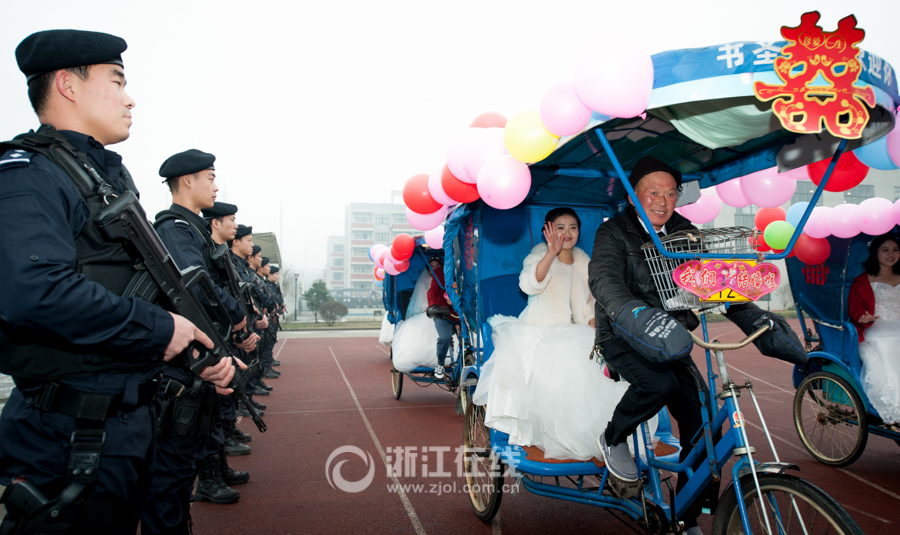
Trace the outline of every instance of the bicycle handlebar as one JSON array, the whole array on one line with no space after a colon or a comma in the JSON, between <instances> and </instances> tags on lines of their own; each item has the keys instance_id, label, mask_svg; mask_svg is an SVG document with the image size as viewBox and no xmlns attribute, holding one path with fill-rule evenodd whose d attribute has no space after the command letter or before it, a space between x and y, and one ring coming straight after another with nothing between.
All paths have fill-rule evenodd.
<instances>
[{"instance_id":1,"label":"bicycle handlebar","mask_svg":"<svg viewBox=\"0 0 900 535\"><path fill-rule=\"evenodd\" d=\"M754 341L767 331L775 327L770 319L768 324L762 326L744 339L742 341L733 343L720 343L716 341L710 342L706 342L699 338L693 333L691 333L694 343L702 348L717 351L722 350L722 351L738 349L742 348Z\"/></svg>"}]
</instances>

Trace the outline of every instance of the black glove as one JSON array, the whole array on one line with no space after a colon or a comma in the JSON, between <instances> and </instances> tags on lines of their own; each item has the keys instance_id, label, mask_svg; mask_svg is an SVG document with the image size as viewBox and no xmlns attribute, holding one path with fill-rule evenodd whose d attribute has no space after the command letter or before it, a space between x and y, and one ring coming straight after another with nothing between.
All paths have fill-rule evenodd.
<instances>
[{"instance_id":1,"label":"black glove","mask_svg":"<svg viewBox=\"0 0 900 535\"><path fill-rule=\"evenodd\" d=\"M649 307L639 300L631 300L614 316L613 327L614 333L626 342L641 355L654 362L666 363L689 358L693 345L693 341L689 332L677 320L661 309Z\"/></svg>"},{"instance_id":2,"label":"black glove","mask_svg":"<svg viewBox=\"0 0 900 535\"><path fill-rule=\"evenodd\" d=\"M450 313L450 307L446 306L434 305L430 305L426 310L426 317L431 318L449 319Z\"/></svg>"},{"instance_id":3,"label":"black glove","mask_svg":"<svg viewBox=\"0 0 900 535\"><path fill-rule=\"evenodd\" d=\"M763 355L771 357L797 365L803 365L808 361L808 357L799 338L784 318L780 315L763 310L752 304L744 304L740 305L732 305L725 316L742 330L747 336L770 321L774 327L753 342Z\"/></svg>"}]
</instances>

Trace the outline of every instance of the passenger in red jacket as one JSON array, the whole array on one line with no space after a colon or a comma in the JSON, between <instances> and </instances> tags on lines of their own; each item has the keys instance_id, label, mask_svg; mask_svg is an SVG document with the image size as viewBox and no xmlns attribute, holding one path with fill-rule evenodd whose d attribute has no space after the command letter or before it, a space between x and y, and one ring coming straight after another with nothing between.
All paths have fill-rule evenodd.
<instances>
[{"instance_id":1,"label":"passenger in red jacket","mask_svg":"<svg viewBox=\"0 0 900 535\"><path fill-rule=\"evenodd\" d=\"M897 256L898 246L897 238L891 232L875 238L869 248L869 257L864 264L865 271L855 279L851 286L848 299L848 313L850 321L856 326L860 343L865 340L865 331L881 316L876 315L876 300L872 285L874 283L883 283L893 288L900 284L900 263Z\"/></svg>"},{"instance_id":2,"label":"passenger in red jacket","mask_svg":"<svg viewBox=\"0 0 900 535\"><path fill-rule=\"evenodd\" d=\"M434 374L435 378L440 379L444 377L444 363L451 346L453 333L459 322L459 317L453 308L446 291L444 284L443 259L437 256L429 258L429 264L434 274L427 296L429 306L449 307L449 314L445 317L433 317L438 334L436 351L437 355L437 363Z\"/></svg>"}]
</instances>

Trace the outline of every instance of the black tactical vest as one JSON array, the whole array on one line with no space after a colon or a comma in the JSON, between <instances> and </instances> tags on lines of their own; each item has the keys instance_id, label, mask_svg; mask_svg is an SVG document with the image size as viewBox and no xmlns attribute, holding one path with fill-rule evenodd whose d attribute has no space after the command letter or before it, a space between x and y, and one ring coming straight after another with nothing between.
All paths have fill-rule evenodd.
<instances>
[{"instance_id":1,"label":"black tactical vest","mask_svg":"<svg viewBox=\"0 0 900 535\"><path fill-rule=\"evenodd\" d=\"M23 134L10 141L0 144L0 154L13 148L43 155L61 168L72 180L91 216L75 240L77 254L76 271L91 281L100 284L116 295L124 295L125 289L138 272L138 268L121 244L104 241L92 219L106 204L104 198L113 198L116 193L86 156L50 126L43 125L36 133ZM19 386L30 386L40 383L93 375L97 373L123 373L146 369L159 365L153 362L117 359L88 352L62 339L55 339L43 331L31 329L18 329L14 335L5 324L0 323L0 372L12 376ZM124 165L119 177L132 192L137 190Z\"/></svg>"}]
</instances>

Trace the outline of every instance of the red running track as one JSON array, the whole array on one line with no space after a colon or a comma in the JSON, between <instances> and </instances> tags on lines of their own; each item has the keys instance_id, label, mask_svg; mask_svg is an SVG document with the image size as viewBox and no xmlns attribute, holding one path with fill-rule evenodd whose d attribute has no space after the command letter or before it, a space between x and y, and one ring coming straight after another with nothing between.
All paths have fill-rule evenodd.
<instances>
[{"instance_id":1,"label":"red running track","mask_svg":"<svg viewBox=\"0 0 900 535\"><path fill-rule=\"evenodd\" d=\"M524 490L503 496L499 513L492 524L483 524L474 516L455 459L455 449L461 445L463 417L454 413L455 397L433 386L419 388L406 379L401 400L392 398L388 355L373 331L373 338L288 338L279 342L282 377L268 382L276 388L271 396L260 399L268 405L265 418L270 430L261 435L248 420L239 426L253 436L251 456L229 458L231 467L251 472L251 482L237 487L243 495L238 503L225 506L198 503L193 506L194 532L199 535L340 533L517 534L597 533L621 535L630 531L617 516L601 508L535 496ZM897 443L872 435L861 459L846 469L830 468L815 461L803 448L793 426L791 412L793 393L790 365L763 357L752 347L726 354L734 381L751 380L782 460L800 465L801 475L841 502L867 534L900 533L900 462ZM372 464L348 451L333 458L330 471L343 461L339 473L348 483L363 480L374 464L372 484L360 492L349 493L333 488L326 476L326 464L333 451L343 446L354 446L372 457ZM382 453L393 459L397 447L415 448L414 477L404 465L396 482L413 486L402 496L388 487L394 483L388 476ZM761 460L774 460L762 434L749 396L742 396L742 409L749 422L748 432ZM737 341L743 336L728 322L711 324L711 335L723 341ZM699 524L709 534L712 517L703 516ZM703 351L695 350L695 361L705 370ZM423 465L431 472L445 472L437 476L421 474ZM437 465L437 456L443 456L443 471Z\"/></svg>"}]
</instances>

